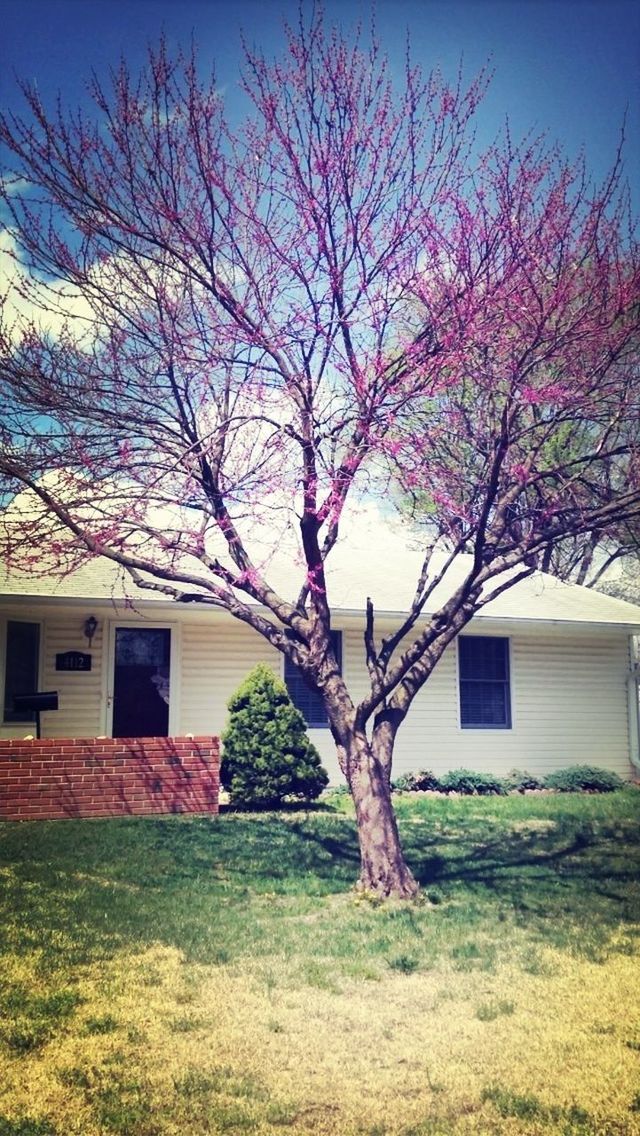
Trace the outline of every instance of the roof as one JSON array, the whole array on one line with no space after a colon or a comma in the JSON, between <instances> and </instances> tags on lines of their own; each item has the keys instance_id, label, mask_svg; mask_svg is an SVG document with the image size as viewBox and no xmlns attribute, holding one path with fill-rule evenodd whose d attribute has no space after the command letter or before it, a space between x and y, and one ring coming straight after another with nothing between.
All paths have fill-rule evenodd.
<instances>
[{"instance_id":1,"label":"roof","mask_svg":"<svg viewBox=\"0 0 640 1136\"><path fill-rule=\"evenodd\" d=\"M409 609L421 565L422 554L410 533L384 525L357 526L336 547L330 557L327 574L329 598L334 611L363 613L368 595L372 598L377 613L399 614ZM538 572L516 583L482 609L481 618L485 619L608 625L640 631L640 607L587 588L562 582L547 574ZM174 603L170 597L138 587L124 571L103 557L89 562L62 577L32 572L13 573L4 580L2 590L5 597L32 597L39 600L83 599L123 602L135 600L136 607L155 602ZM266 576L284 598L294 598L300 585L301 572L290 555L273 557ZM436 611L461 581L469 567L470 557L459 556L435 590L426 611ZM439 567L443 564L442 554L435 558Z\"/></svg>"}]
</instances>

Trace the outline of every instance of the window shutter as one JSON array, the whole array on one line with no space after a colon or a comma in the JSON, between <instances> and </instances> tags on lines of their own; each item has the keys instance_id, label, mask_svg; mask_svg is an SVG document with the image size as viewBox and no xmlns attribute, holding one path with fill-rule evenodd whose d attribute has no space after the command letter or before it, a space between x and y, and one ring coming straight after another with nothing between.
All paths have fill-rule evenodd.
<instances>
[{"instance_id":1,"label":"window shutter","mask_svg":"<svg viewBox=\"0 0 640 1136\"><path fill-rule=\"evenodd\" d=\"M292 661L285 657L284 668L285 682L290 696L293 703L302 714L308 727L317 728L326 728L328 724L324 702L320 694L309 686L302 672ZM342 632L332 630L331 635L333 649L337 659L340 670L342 670Z\"/></svg>"}]
</instances>

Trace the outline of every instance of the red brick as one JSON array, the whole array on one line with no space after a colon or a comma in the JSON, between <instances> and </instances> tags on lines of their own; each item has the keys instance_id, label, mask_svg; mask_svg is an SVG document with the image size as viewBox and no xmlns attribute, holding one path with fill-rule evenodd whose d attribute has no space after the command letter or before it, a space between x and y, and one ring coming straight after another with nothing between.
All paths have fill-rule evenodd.
<instances>
[{"instance_id":1,"label":"red brick","mask_svg":"<svg viewBox=\"0 0 640 1136\"><path fill-rule=\"evenodd\" d=\"M159 814L165 812L217 812L219 742L209 735L196 738L106 739L7 739L0 742L0 815L5 819L50 818L81 816Z\"/></svg>"}]
</instances>

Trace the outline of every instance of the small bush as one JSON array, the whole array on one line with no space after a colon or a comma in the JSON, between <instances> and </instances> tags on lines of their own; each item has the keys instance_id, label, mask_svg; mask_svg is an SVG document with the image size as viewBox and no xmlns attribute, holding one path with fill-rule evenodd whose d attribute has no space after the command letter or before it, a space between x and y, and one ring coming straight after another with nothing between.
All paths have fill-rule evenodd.
<instances>
[{"instance_id":1,"label":"small bush","mask_svg":"<svg viewBox=\"0 0 640 1136\"><path fill-rule=\"evenodd\" d=\"M414 774L409 773L403 774L391 781L392 790L400 792L411 791L414 789Z\"/></svg>"},{"instance_id":2,"label":"small bush","mask_svg":"<svg viewBox=\"0 0 640 1136\"><path fill-rule=\"evenodd\" d=\"M222 737L223 755L221 766L221 782L230 795L233 805L243 807L277 807L287 798L309 801L318 797L328 783L328 776L322 767L319 754L307 736L303 715L293 706L285 685L265 664L259 664L250 673L228 703L229 719Z\"/></svg>"},{"instance_id":3,"label":"small bush","mask_svg":"<svg viewBox=\"0 0 640 1136\"><path fill-rule=\"evenodd\" d=\"M444 792L455 792L467 795L503 795L508 791L504 781L495 775L464 769L456 769L445 774L440 780L439 785Z\"/></svg>"},{"instance_id":4,"label":"small bush","mask_svg":"<svg viewBox=\"0 0 640 1136\"><path fill-rule=\"evenodd\" d=\"M527 790L536 790L544 788L544 784L543 780L525 770L512 769L506 776L505 781L505 785L509 790L523 792Z\"/></svg>"},{"instance_id":5,"label":"small bush","mask_svg":"<svg viewBox=\"0 0 640 1136\"><path fill-rule=\"evenodd\" d=\"M624 782L616 773L595 767L584 765L576 765L555 771L547 776L545 780L545 787L562 792L588 791L593 792L610 792L623 788Z\"/></svg>"},{"instance_id":6,"label":"small bush","mask_svg":"<svg viewBox=\"0 0 640 1136\"><path fill-rule=\"evenodd\" d=\"M419 771L415 773L408 773L402 775L394 781L392 786L395 791L418 791L439 790L440 786L438 778L430 771Z\"/></svg>"}]
</instances>

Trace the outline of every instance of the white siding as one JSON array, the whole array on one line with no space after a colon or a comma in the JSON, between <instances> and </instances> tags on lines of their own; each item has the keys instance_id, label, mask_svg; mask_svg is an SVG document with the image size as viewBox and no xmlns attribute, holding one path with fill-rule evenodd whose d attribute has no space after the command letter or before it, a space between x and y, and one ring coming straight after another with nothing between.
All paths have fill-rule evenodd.
<instances>
[{"instance_id":1,"label":"white siding","mask_svg":"<svg viewBox=\"0 0 640 1136\"><path fill-rule=\"evenodd\" d=\"M180 732L196 734L221 733L227 717L227 704L231 696L253 666L260 661L270 664L277 674L280 666L278 653L257 633L237 622L200 620L183 624L182 633L182 681L181 685Z\"/></svg>"},{"instance_id":2,"label":"white siding","mask_svg":"<svg viewBox=\"0 0 640 1136\"><path fill-rule=\"evenodd\" d=\"M54 737L87 737L98 736L105 732L102 710L103 652L104 621L100 620L90 648L83 634L84 614L75 612L72 622L68 617L48 618L45 624L42 690L58 690L59 706L58 711L42 717L43 731ZM76 650L90 653L92 657L92 668L90 672L56 672L55 667L55 654L70 650Z\"/></svg>"},{"instance_id":3,"label":"white siding","mask_svg":"<svg viewBox=\"0 0 640 1136\"><path fill-rule=\"evenodd\" d=\"M507 730L460 729L459 723L456 646L450 647L415 702L398 736L393 776L412 770L431 769L437 774L459 766L502 773L515 766L540 774L572 763L591 763L630 775L627 688L629 669L628 642L625 632L561 628L545 632L531 625L510 635L512 728ZM59 690L59 712L43 716L43 732L51 736L92 736L105 733L107 677L106 620L119 621L113 610L100 610L89 602L86 607L29 610L6 605L5 616L43 621L41 689ZM282 675L282 659L258 634L235 621L173 609L171 617L181 623L179 675L173 675L177 733L219 734L225 726L228 699L255 663L262 660ZM363 657L361 631L351 627L343 631L343 667L352 695L357 699L366 692L368 682ZM91 646L92 670L88 673L55 672L55 654L60 651L89 649L83 634L83 621L93 610L98 618L98 630ZM333 781L341 780L329 729L314 729L309 732ZM22 736L33 727L0 726L0 736ZM152 627L156 621L149 615L140 622ZM136 618L135 612L127 611L126 622ZM497 633L483 626L482 634Z\"/></svg>"},{"instance_id":4,"label":"white siding","mask_svg":"<svg viewBox=\"0 0 640 1136\"><path fill-rule=\"evenodd\" d=\"M227 706L229 699L254 665L261 661L271 666L277 675L282 676L283 668L280 655L255 632L239 623L222 621L214 622L202 620L183 624L182 633L182 686L180 716L180 732L196 734L214 733L219 735L223 731L227 716ZM329 729L311 729L309 734L333 780L338 782L340 775L333 741Z\"/></svg>"},{"instance_id":5,"label":"white siding","mask_svg":"<svg viewBox=\"0 0 640 1136\"><path fill-rule=\"evenodd\" d=\"M562 630L550 635L517 634L510 637L512 729L460 729L456 646L449 647L415 702L397 737L393 776L426 768L438 774L459 766L502 774L515 767L541 774L568 764L589 763L616 771L626 778L630 773L627 698L627 679L629 671L628 643L624 635L572 635ZM362 660L361 635L351 631L346 637L346 666L354 695L366 690L366 675Z\"/></svg>"},{"instance_id":6,"label":"white siding","mask_svg":"<svg viewBox=\"0 0 640 1136\"><path fill-rule=\"evenodd\" d=\"M103 643L104 621L100 620L90 648L83 632L84 621L90 612L90 608L53 614L40 609L6 612L7 618L41 622L41 646L40 689L44 691L58 691L59 707L57 712L43 713L41 723L43 735L51 737L88 737L100 735L104 730L102 709L103 659ZM70 650L89 652L93 658L91 672L56 672L55 667L55 655ZM35 724L23 725L17 723L0 727L0 737L21 737L35 732ZM1 649L4 656L4 636Z\"/></svg>"}]
</instances>

